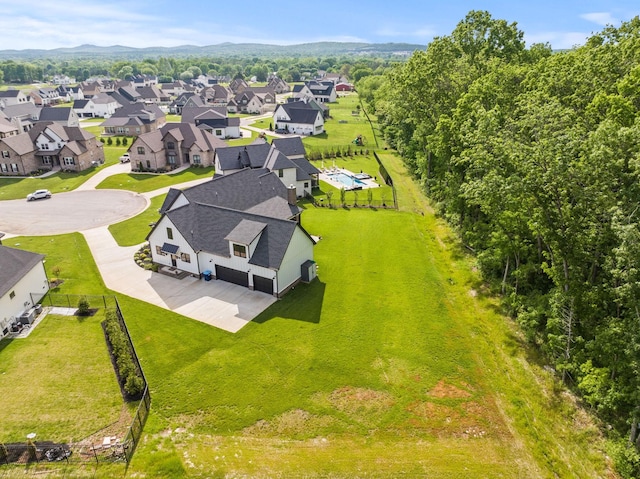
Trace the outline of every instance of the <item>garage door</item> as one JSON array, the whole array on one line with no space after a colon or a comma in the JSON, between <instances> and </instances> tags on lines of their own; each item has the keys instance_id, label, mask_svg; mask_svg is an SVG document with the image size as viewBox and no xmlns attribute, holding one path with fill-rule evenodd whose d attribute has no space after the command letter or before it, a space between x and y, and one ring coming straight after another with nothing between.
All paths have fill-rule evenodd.
<instances>
[{"instance_id":1,"label":"garage door","mask_svg":"<svg viewBox=\"0 0 640 479\"><path fill-rule=\"evenodd\" d=\"M236 270L222 266L216 265L216 278L222 280L243 286L248 287L249 282L248 279L248 273Z\"/></svg>"},{"instance_id":2,"label":"garage door","mask_svg":"<svg viewBox=\"0 0 640 479\"><path fill-rule=\"evenodd\" d=\"M274 290L273 289L273 280L269 278L262 277L257 275L253 275L254 290L264 292L269 294L273 294Z\"/></svg>"}]
</instances>

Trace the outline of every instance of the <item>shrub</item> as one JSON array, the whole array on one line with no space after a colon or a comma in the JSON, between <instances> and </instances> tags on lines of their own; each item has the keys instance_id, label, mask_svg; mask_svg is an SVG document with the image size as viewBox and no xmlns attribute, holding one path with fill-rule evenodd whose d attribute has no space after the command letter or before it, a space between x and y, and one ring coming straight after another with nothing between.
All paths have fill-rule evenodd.
<instances>
[{"instance_id":1,"label":"shrub","mask_svg":"<svg viewBox=\"0 0 640 479\"><path fill-rule=\"evenodd\" d=\"M110 146L113 144L113 140L110 136L109 139L108 137L106 143L109 147Z\"/></svg>"},{"instance_id":2,"label":"shrub","mask_svg":"<svg viewBox=\"0 0 640 479\"><path fill-rule=\"evenodd\" d=\"M113 310L106 311L106 318L103 323L105 334L108 342L111 347L111 351L116 369L116 373L119 382L128 399L134 400L139 399L144 389L145 384L140 372L136 366L133 359L133 352L129 341L121 325L116 312Z\"/></svg>"},{"instance_id":3,"label":"shrub","mask_svg":"<svg viewBox=\"0 0 640 479\"><path fill-rule=\"evenodd\" d=\"M78 315L84 316L89 314L89 310L90 306L89 302L86 297L85 298L84 296L79 299L77 307L77 311Z\"/></svg>"},{"instance_id":4,"label":"shrub","mask_svg":"<svg viewBox=\"0 0 640 479\"><path fill-rule=\"evenodd\" d=\"M116 146L120 146L121 145L121 141L120 138L116 138L116 143L115 141Z\"/></svg>"},{"instance_id":5,"label":"shrub","mask_svg":"<svg viewBox=\"0 0 640 479\"><path fill-rule=\"evenodd\" d=\"M125 136L122 140L122 146L127 146L128 142L127 136L126 138Z\"/></svg>"}]
</instances>

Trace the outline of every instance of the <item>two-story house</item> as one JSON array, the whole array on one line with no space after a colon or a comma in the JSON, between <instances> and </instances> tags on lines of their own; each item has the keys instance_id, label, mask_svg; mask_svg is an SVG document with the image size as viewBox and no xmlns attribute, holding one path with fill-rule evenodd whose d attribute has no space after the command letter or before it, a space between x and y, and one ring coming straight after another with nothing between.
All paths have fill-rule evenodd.
<instances>
[{"instance_id":1,"label":"two-story house","mask_svg":"<svg viewBox=\"0 0 640 479\"><path fill-rule=\"evenodd\" d=\"M300 210L296 203L295 194L284 186L275 174L265 169L245 169L226 176L216 176L210 181L185 190L170 190L160 211L162 215L147 238L151 247L153 262L165 271L184 271L207 280L215 279L229 282L280 297L301 281L312 281L316 274L313 252L314 240L299 223Z\"/></svg>"}]
</instances>

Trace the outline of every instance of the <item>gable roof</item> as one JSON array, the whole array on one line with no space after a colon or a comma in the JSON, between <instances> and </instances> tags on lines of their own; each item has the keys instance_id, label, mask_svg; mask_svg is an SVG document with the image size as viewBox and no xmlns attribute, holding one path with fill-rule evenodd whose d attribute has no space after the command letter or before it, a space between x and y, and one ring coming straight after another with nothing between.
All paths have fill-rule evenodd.
<instances>
[{"instance_id":1,"label":"gable roof","mask_svg":"<svg viewBox=\"0 0 640 479\"><path fill-rule=\"evenodd\" d=\"M295 229L299 227L297 223L291 220L267 217L217 206L198 203L191 203L169 211L166 215L179 231L188 233L183 235L195 252L205 251L224 257L230 257L229 244L229 238L242 236L243 242L260 227L260 237L248 263L268 268L276 269L280 267Z\"/></svg>"},{"instance_id":2,"label":"gable roof","mask_svg":"<svg viewBox=\"0 0 640 479\"><path fill-rule=\"evenodd\" d=\"M266 158L270 150L270 145L266 142L241 146L235 146L217 151L215 152L222 170L235 170L243 168L262 168Z\"/></svg>"},{"instance_id":3,"label":"gable roof","mask_svg":"<svg viewBox=\"0 0 640 479\"><path fill-rule=\"evenodd\" d=\"M253 169L248 168L223 176L215 176L211 181L197 185L180 192L170 191L160 209L160 213L166 213L181 193L191 203L198 203L212 205L277 218L288 219L300 213L298 205L289 205L287 189L276 175L263 168Z\"/></svg>"},{"instance_id":4,"label":"gable roof","mask_svg":"<svg viewBox=\"0 0 640 479\"><path fill-rule=\"evenodd\" d=\"M297 137L275 138L272 140L272 144L287 157L298 156L306 156L306 151L303 143L301 137L295 136Z\"/></svg>"},{"instance_id":5,"label":"gable roof","mask_svg":"<svg viewBox=\"0 0 640 479\"><path fill-rule=\"evenodd\" d=\"M18 282L35 266L44 259L44 255L16 249L0 245L0 298L13 289Z\"/></svg>"},{"instance_id":6,"label":"gable roof","mask_svg":"<svg viewBox=\"0 0 640 479\"><path fill-rule=\"evenodd\" d=\"M73 114L73 109L69 107L46 107L41 110L39 120L41 122L51 121L55 122L64 121L68 121Z\"/></svg>"},{"instance_id":7,"label":"gable roof","mask_svg":"<svg viewBox=\"0 0 640 479\"><path fill-rule=\"evenodd\" d=\"M30 137L27 133L23 133L17 135L11 136L0 140L0 144L4 143L10 148L20 155L24 155L31 152L35 151L36 147Z\"/></svg>"}]
</instances>

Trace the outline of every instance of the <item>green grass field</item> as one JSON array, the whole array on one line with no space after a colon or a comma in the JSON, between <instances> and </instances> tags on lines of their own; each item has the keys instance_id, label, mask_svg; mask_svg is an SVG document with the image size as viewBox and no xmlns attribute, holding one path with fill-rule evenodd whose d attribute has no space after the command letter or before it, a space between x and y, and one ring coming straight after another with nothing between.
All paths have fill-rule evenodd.
<instances>
[{"instance_id":1,"label":"green grass field","mask_svg":"<svg viewBox=\"0 0 640 479\"><path fill-rule=\"evenodd\" d=\"M426 477L431 478L615 478L604 452L605 444L594 422L527 347L514 323L500 314L500 302L487 294L475 270L474 259L468 256L448 227L433 215L431 207L398 158L389 151L378 152L394 179L401 210L318 208L306 204L301 223L312 234L323 237L314 250L320 278L308 285L299 285L235 335L125 296L118 297L151 388L152 406L144 437L128 470L128 477L153 478L263 477L278 478ZM83 285L93 294L105 291L81 234L45 238L14 238L4 243L47 254L47 270L61 264L62 292L81 293ZM151 207L141 215L111 228L119 244L137 244L140 234L127 231L139 228L146 232L159 198ZM304 138L320 148L339 145L365 127L348 121L346 132L329 131L327 138ZM375 160L362 156L342 160L352 172L377 167ZM351 96L330 107L335 118L357 109ZM75 477L110 477L109 472L98 469ZM131 182L146 191L159 187L137 179Z\"/></svg>"},{"instance_id":2,"label":"green grass field","mask_svg":"<svg viewBox=\"0 0 640 479\"><path fill-rule=\"evenodd\" d=\"M142 213L132 218L109 226L109 230L119 246L133 246L141 243L145 241L146 236L151 230L150 224L156 222L160 217L158 211L165 199L166 195L160 195L153 198L149 207Z\"/></svg>"},{"instance_id":3,"label":"green grass field","mask_svg":"<svg viewBox=\"0 0 640 479\"><path fill-rule=\"evenodd\" d=\"M2 426L0 430L0 442L20 442L25 440L26 434L35 431L42 440L67 441L78 441L117 421L124 407L121 394L106 346L100 322L104 318L102 314L84 318L49 315L24 339L4 340L0 342L0 395L3 399Z\"/></svg>"},{"instance_id":4,"label":"green grass field","mask_svg":"<svg viewBox=\"0 0 640 479\"><path fill-rule=\"evenodd\" d=\"M174 174L158 174L124 173L110 176L100 183L97 187L99 189L120 189L132 191L140 193L151 191L161 188L206 177L212 177L214 171L212 167L206 168L189 168L178 173Z\"/></svg>"}]
</instances>

